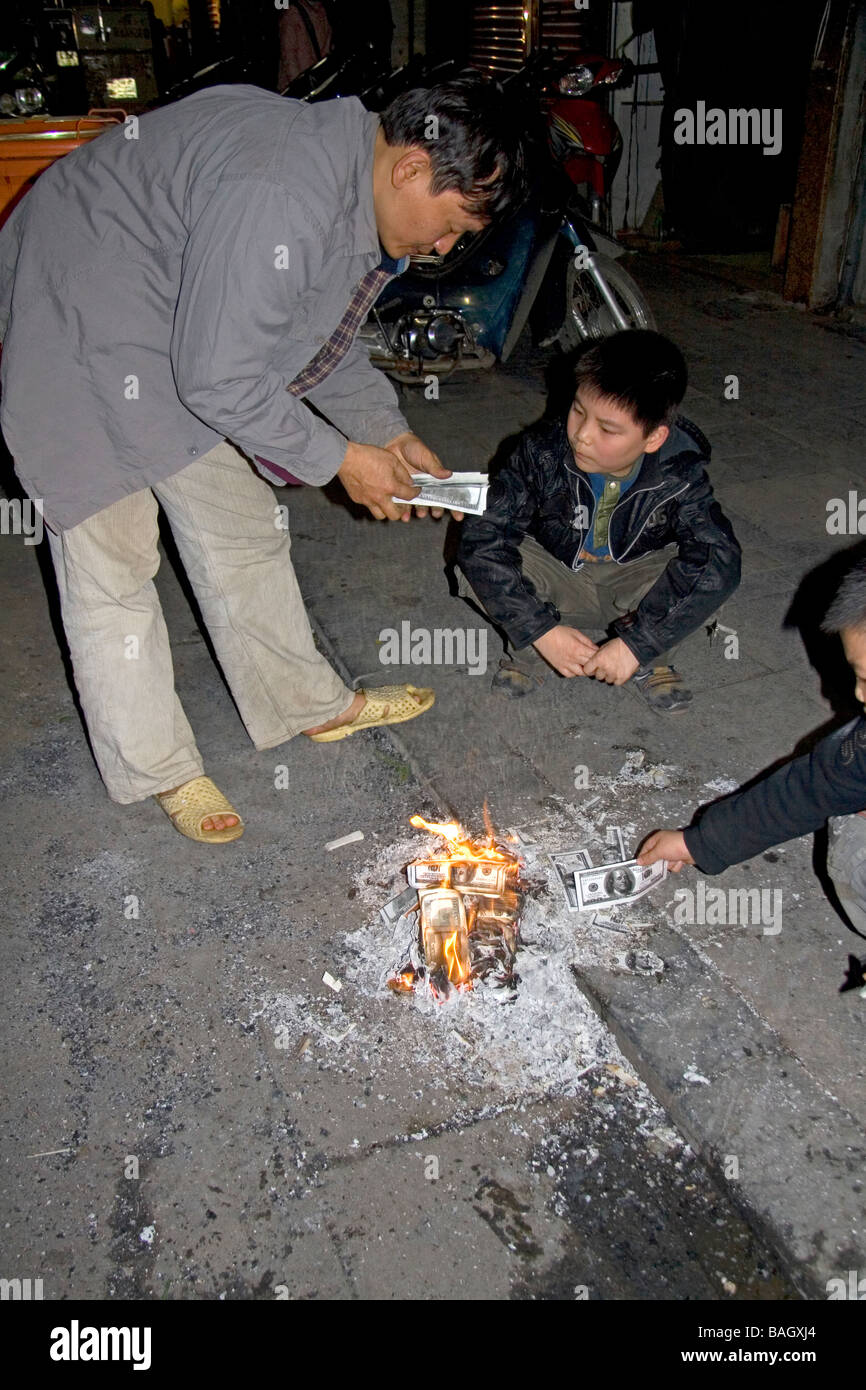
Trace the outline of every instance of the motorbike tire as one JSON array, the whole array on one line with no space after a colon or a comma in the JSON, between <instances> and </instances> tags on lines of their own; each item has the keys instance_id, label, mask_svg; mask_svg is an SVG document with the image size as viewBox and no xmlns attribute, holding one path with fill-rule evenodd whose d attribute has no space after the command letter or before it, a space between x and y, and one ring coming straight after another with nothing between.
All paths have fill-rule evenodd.
<instances>
[{"instance_id":1,"label":"motorbike tire","mask_svg":"<svg viewBox=\"0 0 866 1390\"><path fill-rule=\"evenodd\" d=\"M572 351L585 341L602 339L621 330L587 269L578 270L570 258L565 278L566 316L556 340L564 351ZM628 321L628 327L638 329L656 329L655 319L636 282L617 262L597 252L594 257L595 263Z\"/></svg>"}]
</instances>

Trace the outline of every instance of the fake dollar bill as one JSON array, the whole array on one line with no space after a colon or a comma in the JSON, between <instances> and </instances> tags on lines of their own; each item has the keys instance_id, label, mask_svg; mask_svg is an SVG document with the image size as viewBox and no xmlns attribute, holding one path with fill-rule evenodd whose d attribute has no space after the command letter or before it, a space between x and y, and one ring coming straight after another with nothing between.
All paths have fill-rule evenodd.
<instances>
[{"instance_id":1,"label":"fake dollar bill","mask_svg":"<svg viewBox=\"0 0 866 1390\"><path fill-rule=\"evenodd\" d=\"M581 910L578 902L575 881L575 871L592 868L592 857L586 848L553 853L548 856L561 881L568 911L577 912Z\"/></svg>"},{"instance_id":2,"label":"fake dollar bill","mask_svg":"<svg viewBox=\"0 0 866 1390\"><path fill-rule=\"evenodd\" d=\"M577 870L574 875L576 895L580 911L595 908L601 908L634 901L644 895L667 877L667 864L663 861L645 867L637 864L633 859L605 865L598 868Z\"/></svg>"},{"instance_id":3,"label":"fake dollar bill","mask_svg":"<svg viewBox=\"0 0 866 1390\"><path fill-rule=\"evenodd\" d=\"M604 863L620 863L625 861L625 848L622 831L619 826L607 826L605 834L606 852L604 856Z\"/></svg>"},{"instance_id":4,"label":"fake dollar bill","mask_svg":"<svg viewBox=\"0 0 866 1390\"><path fill-rule=\"evenodd\" d=\"M441 479L425 473L412 474L413 483L421 488L419 495L411 499L392 496L393 501L420 507L433 507L462 512L473 515L482 515L485 509L488 487L488 475L484 473L463 472L454 474L448 479Z\"/></svg>"},{"instance_id":5,"label":"fake dollar bill","mask_svg":"<svg viewBox=\"0 0 866 1390\"><path fill-rule=\"evenodd\" d=\"M450 872L450 864L446 861L431 861L417 860L409 863L407 867L407 878L410 886L416 889L432 886L448 884Z\"/></svg>"},{"instance_id":6,"label":"fake dollar bill","mask_svg":"<svg viewBox=\"0 0 866 1390\"><path fill-rule=\"evenodd\" d=\"M380 917L385 926L392 926L406 913L418 905L418 896L415 888L411 887L406 889L383 906L380 910Z\"/></svg>"},{"instance_id":7,"label":"fake dollar bill","mask_svg":"<svg viewBox=\"0 0 866 1390\"><path fill-rule=\"evenodd\" d=\"M507 865L480 861L462 863L452 862L451 884L454 888L467 893L497 898L505 891L507 879Z\"/></svg>"}]
</instances>

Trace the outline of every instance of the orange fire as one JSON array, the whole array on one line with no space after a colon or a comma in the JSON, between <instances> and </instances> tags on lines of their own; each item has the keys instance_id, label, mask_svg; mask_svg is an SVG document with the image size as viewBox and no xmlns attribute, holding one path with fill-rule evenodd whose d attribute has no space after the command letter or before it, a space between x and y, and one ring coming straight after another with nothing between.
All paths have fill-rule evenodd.
<instances>
[{"instance_id":1,"label":"orange fire","mask_svg":"<svg viewBox=\"0 0 866 1390\"><path fill-rule=\"evenodd\" d=\"M445 861L486 861L507 862L515 857L502 852L495 846L495 836L485 802L484 811L485 826L488 832L488 843L483 846L472 840L465 832L459 823L454 822L442 823L430 822L417 814L410 817L410 822L415 828L424 829L449 841L449 848L447 854L440 857Z\"/></svg>"},{"instance_id":2,"label":"orange fire","mask_svg":"<svg viewBox=\"0 0 866 1390\"><path fill-rule=\"evenodd\" d=\"M516 927L510 908L518 909L519 900L516 892L520 862L517 854L499 848L486 802L483 809L486 840L474 841L458 822L432 822L417 814L409 819L414 827L441 837L447 842L444 851L426 856L426 862L443 866L442 880L424 892L424 899L446 898L449 892L456 896L452 866L471 864L488 866L487 878L483 882L490 886L492 865L500 866L496 898L485 899L483 885L477 890L482 896L479 900L470 886L459 910L460 924L455 920L447 923L447 932L442 932L445 921L436 929L434 922L437 911L447 918L449 908L443 903L430 906L430 920L426 921L422 904L421 925L424 951L428 969L435 976L438 968L442 968L451 986L462 991L471 990L474 985L469 939L479 914L479 902L490 902L485 922L488 932L496 913L504 914L500 928L507 942L509 927L516 937ZM416 981L404 973L389 980L389 987L400 992L412 992ZM464 875L456 884L456 893L472 880ZM503 864L505 868L504 881L500 873ZM439 995L432 981L434 994Z\"/></svg>"},{"instance_id":3,"label":"orange fire","mask_svg":"<svg viewBox=\"0 0 866 1390\"><path fill-rule=\"evenodd\" d=\"M459 986L467 981L469 973L461 961L457 946L458 931L456 931L445 941L444 954L447 965L448 980Z\"/></svg>"}]
</instances>

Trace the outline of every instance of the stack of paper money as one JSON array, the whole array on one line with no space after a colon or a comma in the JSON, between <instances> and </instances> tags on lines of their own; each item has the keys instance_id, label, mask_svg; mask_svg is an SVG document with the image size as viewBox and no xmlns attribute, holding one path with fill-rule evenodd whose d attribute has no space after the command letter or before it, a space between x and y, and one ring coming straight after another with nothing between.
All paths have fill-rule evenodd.
<instances>
[{"instance_id":1,"label":"stack of paper money","mask_svg":"<svg viewBox=\"0 0 866 1390\"><path fill-rule=\"evenodd\" d=\"M391 500L413 506L441 508L473 515L482 515L485 509L489 482L487 473L459 472L445 480L426 473L416 473L412 475L413 483L422 489L419 495L411 499L394 496Z\"/></svg>"},{"instance_id":2,"label":"stack of paper money","mask_svg":"<svg viewBox=\"0 0 866 1390\"><path fill-rule=\"evenodd\" d=\"M625 845L621 827L607 826L603 845L597 839L575 848L554 853L548 856L560 879L567 908L571 912L608 909L636 901L667 878L668 866L662 861L646 868L624 858ZM598 867L594 866L591 847L595 848L602 861Z\"/></svg>"}]
</instances>

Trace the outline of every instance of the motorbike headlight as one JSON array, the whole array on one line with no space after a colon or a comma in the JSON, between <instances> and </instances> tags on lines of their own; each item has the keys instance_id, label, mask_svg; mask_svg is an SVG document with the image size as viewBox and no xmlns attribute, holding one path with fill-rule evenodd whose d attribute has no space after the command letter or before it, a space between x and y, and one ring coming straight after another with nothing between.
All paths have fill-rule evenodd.
<instances>
[{"instance_id":1,"label":"motorbike headlight","mask_svg":"<svg viewBox=\"0 0 866 1390\"><path fill-rule=\"evenodd\" d=\"M40 88L33 86L17 87L14 94L15 103L19 112L24 115L33 115L44 107L44 95Z\"/></svg>"},{"instance_id":2,"label":"motorbike headlight","mask_svg":"<svg viewBox=\"0 0 866 1390\"><path fill-rule=\"evenodd\" d=\"M586 65L582 65L560 76L557 86L559 91L562 95L576 96L582 95L594 85L594 75L592 69Z\"/></svg>"}]
</instances>

